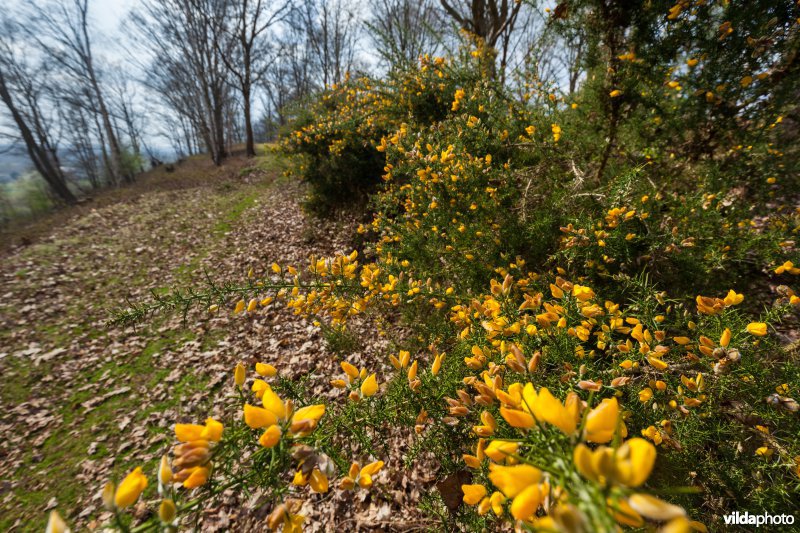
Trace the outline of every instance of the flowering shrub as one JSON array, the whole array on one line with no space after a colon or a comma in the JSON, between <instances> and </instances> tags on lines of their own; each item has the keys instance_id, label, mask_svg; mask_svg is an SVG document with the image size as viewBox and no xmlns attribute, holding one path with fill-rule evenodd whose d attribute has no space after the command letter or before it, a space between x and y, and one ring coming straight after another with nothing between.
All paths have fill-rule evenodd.
<instances>
[{"instance_id":1,"label":"flowering shrub","mask_svg":"<svg viewBox=\"0 0 800 533\"><path fill-rule=\"evenodd\" d=\"M686 87L704 85L692 73L704 59L689 59L680 75L674 62L658 75L635 75L642 64L631 50L612 60L631 77L618 87L590 81L583 92L561 99L530 79L523 99L486 77L481 51L457 59L422 58L419 71L394 73L386 80L357 79L329 89L283 142L297 158L294 171L311 183L311 202L332 205L346 196L372 191L372 222L358 229L369 243L364 252L310 258L306 267L272 265L270 274L241 286L213 286L207 292L173 293L120 314L118 321L137 320L153 312L200 304L248 317L280 304L338 331L359 315L402 316L415 335L402 339L396 353L384 354L392 373L341 362L342 374L329 376L337 399L323 404L281 378L281 369L264 364L233 371L235 394L225 405L228 420L176 426L172 459L164 457L158 472L159 515L136 528L174 526L227 487L260 487L273 503L268 527L294 532L302 527L301 499L332 490L370 490L382 469L403 469L399 456L368 456L371 432L359 431L361 456L345 455L340 434L345 426L378 429L387 425L405 427L439 461L442 476L469 471L458 493L467 511L449 517L443 504L432 510L447 524L471 530L491 529L503 522L528 530L601 531L662 525L665 531L706 531L707 506L719 514L746 501L770 512L788 508L800 482L799 404L800 366L780 345L775 326L798 313L800 209L780 204L780 182L792 179L772 136L780 129L779 102L764 107L749 127L728 131L732 142L760 139L759 143L714 147L713 157L693 159L692 148L671 146L669 137L696 100L675 96ZM108 485L106 503L121 530L129 527L124 512L149 486L144 473L137 469L117 486ZM616 147L611 158L594 121L627 105L629 122L614 114ZM669 9L668 21L686 17L686 2ZM699 99L716 108L723 89ZM729 98L749 98L749 81ZM629 102L630 94L640 94L645 101ZM54 514L52 530L64 527Z\"/></svg>"},{"instance_id":2,"label":"flowering shrub","mask_svg":"<svg viewBox=\"0 0 800 533\"><path fill-rule=\"evenodd\" d=\"M286 152L298 156L294 172L308 182L311 187L308 205L322 212L348 204L352 207L358 198L363 198L379 184L384 159L376 147L381 138L391 134L401 122L424 126L433 124L446 117L451 108L454 95L463 94L459 87L475 85L480 78L480 73L472 63L461 68L455 68L443 59L424 57L421 61L419 70L393 71L392 76L384 80L375 80L367 77L349 78L342 84L331 87L297 119L291 133L284 138L282 145Z\"/></svg>"},{"instance_id":3,"label":"flowering shrub","mask_svg":"<svg viewBox=\"0 0 800 533\"><path fill-rule=\"evenodd\" d=\"M310 204L323 211L355 199L364 198L377 182L375 178L382 166L381 159L370 144L370 139L387 131L388 125L381 115L375 116L368 111L380 105L380 96L372 87L372 81L367 78L360 78L332 88L322 96L319 103L298 119L292 132L284 139L284 146L289 152L303 155L298 161L298 171L311 185ZM314 120L323 117L321 121Z\"/></svg>"},{"instance_id":4,"label":"flowering shrub","mask_svg":"<svg viewBox=\"0 0 800 533\"><path fill-rule=\"evenodd\" d=\"M203 425L177 424L172 462L165 456L158 471L159 521L170 524L219 491L237 485L269 487L277 500L269 524L292 532L302 524L297 497L286 497L287 484L317 493L327 492L336 478L339 490L368 489L390 457L365 462L327 453L336 442L335 428L355 416L366 425L386 423L388 412L392 423L409 420L416 434L454 467L473 470L472 482L463 485L463 500L481 521L491 516L539 528L595 531L612 529L615 524L639 527L647 521L668 522L670 527L706 530L685 509L647 491L675 474L657 465L658 449L669 458L696 454L683 430L725 409L725 404L755 385L755 373L765 380L762 358L773 348L767 325L800 303L794 294L757 321L749 322L740 310L745 296L732 291L720 296L697 296L691 307L668 299L663 293L653 293L636 305L624 306L600 297L591 286L570 282L559 275L528 272L523 265L510 263L502 279L492 279L486 294L465 298L431 283L395 277L377 263L359 264L356 253L311 261L305 273L290 266L247 288L256 298L236 305L239 314L257 314L260 308L283 300L300 314L327 317L340 327L367 309L422 305L447 316L451 334L412 356L410 349L387 355L397 374L380 376L342 361L343 378L334 375L331 386L349 391L338 405L308 404L301 398L282 399L274 387L280 387L280 369L257 363L253 380L241 364L232 373L237 394L231 408L240 413L224 426L212 418ZM758 426L759 439L749 444L753 458L771 457L770 467L782 465L784 483L793 484L800 473L794 454L778 443L767 426ZM132 504L147 486L147 479L138 468L115 488L109 484L105 500L122 528L126 527L121 511ZM781 432L797 431L797 403L785 395L788 384L768 396L760 410L781 421ZM190 490L203 488L203 498L187 500ZM227 460L254 449L247 462ZM783 273L798 270L787 262L778 268ZM741 431L733 424L714 431Z\"/></svg>"}]
</instances>

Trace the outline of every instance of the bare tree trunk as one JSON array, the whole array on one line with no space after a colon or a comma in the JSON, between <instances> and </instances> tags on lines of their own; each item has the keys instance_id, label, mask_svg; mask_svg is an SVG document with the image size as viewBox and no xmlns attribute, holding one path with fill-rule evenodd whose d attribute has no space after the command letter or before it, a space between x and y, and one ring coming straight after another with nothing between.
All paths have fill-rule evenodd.
<instances>
[{"instance_id":1,"label":"bare tree trunk","mask_svg":"<svg viewBox=\"0 0 800 533\"><path fill-rule=\"evenodd\" d=\"M608 57L606 63L610 67L606 69L607 87L617 87L620 81L619 77L618 58L622 45L625 24L619 20L618 11L612 9L613 4L605 0L600 3L600 10L605 27L603 33L605 46L607 50ZM605 96L606 105L610 107L609 114L609 126L606 145L602 154L599 168L595 179L598 183L602 183L604 174L616 143L621 114L622 99Z\"/></svg>"},{"instance_id":2,"label":"bare tree trunk","mask_svg":"<svg viewBox=\"0 0 800 533\"><path fill-rule=\"evenodd\" d=\"M222 98L220 94L215 94L213 100L213 114L214 120L213 129L214 127L213 135L215 145L213 149L213 158L215 165L221 165L223 160L227 154L225 138L224 109L222 103Z\"/></svg>"},{"instance_id":3,"label":"bare tree trunk","mask_svg":"<svg viewBox=\"0 0 800 533\"><path fill-rule=\"evenodd\" d=\"M230 40L219 40L215 42L220 59L238 83L238 88L242 96L246 145L246 155L250 157L255 156L255 144L252 120L252 87L261 80L272 61L264 59L264 50L268 47L263 37L270 28L284 17L291 6L290 0L283 0L281 5L272 5L262 0L240 0L225 5L225 12L232 6L237 7L233 12L234 26Z\"/></svg>"},{"instance_id":4,"label":"bare tree trunk","mask_svg":"<svg viewBox=\"0 0 800 533\"><path fill-rule=\"evenodd\" d=\"M131 174L123 169L122 154L117 136L114 131L110 116L97 83L94 80L92 83L98 103L98 110L102 120L111 154L110 163L111 161L111 172L116 178L121 177L125 182L130 183L134 182Z\"/></svg>"},{"instance_id":5,"label":"bare tree trunk","mask_svg":"<svg viewBox=\"0 0 800 533\"><path fill-rule=\"evenodd\" d=\"M66 180L59 166L51 160L47 152L36 141L28 125L16 107L8 90L2 71L0 71L0 97L8 108L16 124L25 143L28 154L37 171L41 174L57 197L69 204L73 204L78 201L66 184Z\"/></svg>"},{"instance_id":6,"label":"bare tree trunk","mask_svg":"<svg viewBox=\"0 0 800 533\"><path fill-rule=\"evenodd\" d=\"M244 115L246 142L246 157L252 157L256 155L255 148L254 134L251 116L250 93L250 86L245 89L243 87L243 96L244 102L243 106L244 110Z\"/></svg>"},{"instance_id":7,"label":"bare tree trunk","mask_svg":"<svg viewBox=\"0 0 800 533\"><path fill-rule=\"evenodd\" d=\"M121 108L123 113L123 117L128 134L131 143L131 147L135 156L139 162L138 173L143 171L141 155L141 149L139 139L139 135L136 128L131 110L129 110L129 106L123 101Z\"/></svg>"},{"instance_id":8,"label":"bare tree trunk","mask_svg":"<svg viewBox=\"0 0 800 533\"><path fill-rule=\"evenodd\" d=\"M106 171L106 175L107 185L117 185L118 181L117 176L111 170L111 162L107 151L105 137L103 130L97 118L97 114L93 114L95 125L100 141L101 153L104 167Z\"/></svg>"},{"instance_id":9,"label":"bare tree trunk","mask_svg":"<svg viewBox=\"0 0 800 533\"><path fill-rule=\"evenodd\" d=\"M521 1L514 1L512 6L509 0L503 0L499 2L488 0L470 0L465 3L468 12L459 9L456 5L452 5L448 0L439 0L445 12L465 30L480 39L489 50L489 54L484 60L492 62L486 66L486 74L493 79L497 74L495 63L495 57L497 53L497 42L503 35L512 31L522 5ZM505 68L505 56L502 64Z\"/></svg>"}]
</instances>

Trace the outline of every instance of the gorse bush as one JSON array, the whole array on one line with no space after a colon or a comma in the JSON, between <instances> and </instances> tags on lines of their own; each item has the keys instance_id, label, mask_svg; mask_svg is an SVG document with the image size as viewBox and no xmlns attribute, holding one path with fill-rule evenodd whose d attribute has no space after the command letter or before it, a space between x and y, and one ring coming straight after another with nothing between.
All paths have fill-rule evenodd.
<instances>
[{"instance_id":1,"label":"gorse bush","mask_svg":"<svg viewBox=\"0 0 800 533\"><path fill-rule=\"evenodd\" d=\"M360 226L365 252L311 258L305 267L275 265L241 286L213 286L204 292L176 292L121 312L116 322L137 321L154 312L203 305L216 312L229 306L243 318L280 304L319 321L328 333L343 330L358 316L399 318L413 334L396 339L397 350L381 355L393 371L354 367L343 353L342 374L329 377L339 396L325 403L269 365L236 366L223 422L175 426L176 447L159 469L159 515L135 528L177 527L227 488L261 489L272 508L268 527L292 532L301 528L300 501L331 490L369 490L385 470L411 468L422 448L436 456L440 479L470 471L460 488L461 512L448 512L445 494L425 505L443 529L487 530L509 523L523 530L586 532L661 526L667 531L704 531L733 510L791 511L800 486L799 367L796 348L782 346L779 323L797 324L800 210L794 206L798 166L795 148L783 142L796 116L796 65L781 63L798 38L797 7L779 1L740 13L734 3L651 2L640 9L598 8L596 2L575 2L573 18L552 20L565 31L593 22L584 86L561 97L529 72L513 88L487 74L487 51L479 42L452 59L423 57L417 70L390 72L384 80L360 78L326 90L282 142L296 157L292 173L308 181L311 207L327 210L357 196L369 199L373 222ZM129 528L124 510L146 490L147 480L139 469L105 493L117 527ZM385 427L403 427L418 443L404 458L379 440Z\"/></svg>"},{"instance_id":2,"label":"gorse bush","mask_svg":"<svg viewBox=\"0 0 800 533\"><path fill-rule=\"evenodd\" d=\"M310 185L311 191L310 205L318 211L324 213L347 202L364 201L377 182L375 176L381 171L381 159L368 143L368 139L387 131L387 124L367 116L367 110L376 104L375 94L369 91L369 80L361 79L341 87L334 87L323 95L319 103L301 114L294 124L294 130L284 139L284 146L289 152L300 154L298 171ZM319 116L325 117L325 122L315 122Z\"/></svg>"},{"instance_id":3,"label":"gorse bush","mask_svg":"<svg viewBox=\"0 0 800 533\"><path fill-rule=\"evenodd\" d=\"M310 184L310 194L308 205L312 210L323 213L342 207L356 205L378 186L384 159L375 148L376 142L396 129L399 124L408 122L417 125L430 125L448 116L453 95L459 86L476 83L481 75L472 68L447 69L441 57L433 61L423 60L418 71L393 71L386 80L374 80L367 77L349 78L342 84L333 86L301 113L291 133L284 138L283 146L288 153L299 156L294 172Z\"/></svg>"}]
</instances>

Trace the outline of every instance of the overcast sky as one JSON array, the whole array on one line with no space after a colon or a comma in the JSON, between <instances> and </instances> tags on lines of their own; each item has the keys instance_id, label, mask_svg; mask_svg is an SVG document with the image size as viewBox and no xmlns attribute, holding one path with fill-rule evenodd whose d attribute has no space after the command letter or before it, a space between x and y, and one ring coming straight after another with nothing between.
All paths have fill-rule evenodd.
<instances>
[{"instance_id":1,"label":"overcast sky","mask_svg":"<svg viewBox=\"0 0 800 533\"><path fill-rule=\"evenodd\" d=\"M130 75L136 78L137 72L124 22L130 10L140 3L139 0L89 0L90 34L92 41L92 54L99 59L98 66L102 70L104 66L115 65L121 67ZM144 133L145 140L151 148L161 151L170 151L171 147L160 135L159 128L149 124ZM134 97L134 103L139 105L143 109L151 109L159 104L155 99L147 100L147 92L140 87ZM47 5L50 0L0 0L0 3L5 2L12 11L31 4ZM0 104L0 120L4 110ZM0 161L1 166L5 161Z\"/></svg>"},{"instance_id":2,"label":"overcast sky","mask_svg":"<svg viewBox=\"0 0 800 533\"><path fill-rule=\"evenodd\" d=\"M118 29L119 23L125 15L130 7L135 3L135 0L90 0L89 5L89 10L94 22L101 31L106 32L114 32ZM15 8L20 7L24 5L46 3L41 0L7 0L3 5Z\"/></svg>"},{"instance_id":3,"label":"overcast sky","mask_svg":"<svg viewBox=\"0 0 800 533\"><path fill-rule=\"evenodd\" d=\"M110 36L119 31L119 24L125 16L130 8L135 2L135 0L90 0L89 7L93 20L99 30Z\"/></svg>"},{"instance_id":4,"label":"overcast sky","mask_svg":"<svg viewBox=\"0 0 800 533\"><path fill-rule=\"evenodd\" d=\"M120 43L120 39L124 38L120 26L131 7L135 5L137 0L89 0L89 11L93 28L99 31L108 42L104 43L102 47L94 46L93 52L99 53L112 62L116 62L121 58L124 48ZM2 5L15 9L32 3L37 4L47 4L47 0L4 0Z\"/></svg>"}]
</instances>

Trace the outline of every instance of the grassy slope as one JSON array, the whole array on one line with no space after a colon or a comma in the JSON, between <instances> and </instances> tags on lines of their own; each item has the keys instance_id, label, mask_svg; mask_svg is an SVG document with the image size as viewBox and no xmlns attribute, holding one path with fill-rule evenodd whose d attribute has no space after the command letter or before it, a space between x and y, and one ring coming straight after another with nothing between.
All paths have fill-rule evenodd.
<instances>
[{"instance_id":1,"label":"grassy slope","mask_svg":"<svg viewBox=\"0 0 800 533\"><path fill-rule=\"evenodd\" d=\"M135 394L114 395L92 410L82 405L104 391L113 390L135 381L155 388L171 371L153 364L154 357L181 350L188 342L198 342L197 350L210 350L221 336L219 331L168 330L156 321L137 333L140 349L130 351L121 358L91 354L98 359L72 376L68 388L61 385L64 359L82 356L75 347L87 343L97 346L114 342L108 331L98 327L108 309L120 306L120 295L134 287L152 287L151 263L134 260L142 247L164 247L169 263L157 265L168 273L160 277L169 282L186 282L196 276L202 258L222 252L219 242L269 188L280 166L269 155L250 162L238 157L221 169L212 168L203 158L192 158L170 174L159 168L140 179L140 184L130 189L110 192L93 203L104 217L126 217L119 225L136 227L136 247L112 227L81 223L93 213L82 207L71 213L60 212L20 230L18 235L5 235L7 241L18 237L29 239L46 235L46 228L58 227L52 236L9 256L9 265L25 265L10 274L19 282L12 287L13 297L0 301L0 352L9 354L0 360L0 368L6 377L0 395L4 412L31 400L42 387L54 388L49 412L58 423L42 432L19 435L19 443L5 444L21 451L21 463L7 470L8 464L0 467L9 490L0 500L0 530L7 531L16 525L24 530L42 529L46 504L56 495L60 510L75 508L86 489L82 483L63 481L81 479L94 463L104 463L114 456L113 471L121 476L137 459L130 454L137 446L120 449L120 414L135 413L126 427L148 424L147 435L155 437L149 449L158 448L163 430L151 425L151 414L176 410L181 402L206 388L207 380L187 371L169 386L170 393L138 410L143 400ZM57 314L26 320L25 302L35 295L41 272L63 261L70 262L72 295L84 294L88 297L67 298ZM27 358L13 355L31 342L37 342L45 351L63 347L67 352L36 366ZM80 265L97 251L106 256L103 275L95 276L94 264ZM186 233L202 237L192 244L191 256L181 257ZM24 429L18 414L3 421ZM90 446L95 449L88 467L85 462Z\"/></svg>"}]
</instances>

